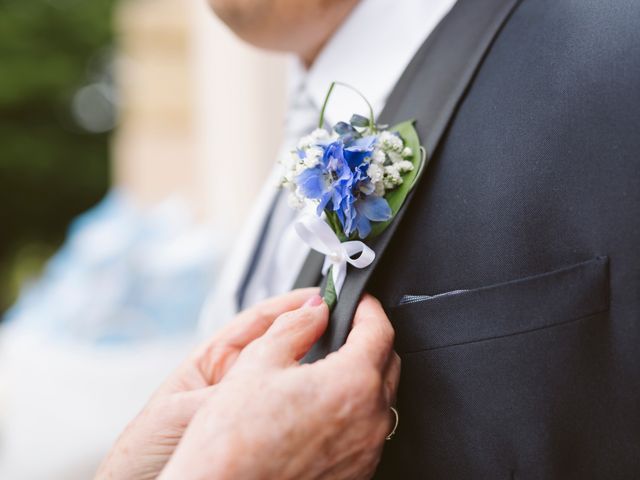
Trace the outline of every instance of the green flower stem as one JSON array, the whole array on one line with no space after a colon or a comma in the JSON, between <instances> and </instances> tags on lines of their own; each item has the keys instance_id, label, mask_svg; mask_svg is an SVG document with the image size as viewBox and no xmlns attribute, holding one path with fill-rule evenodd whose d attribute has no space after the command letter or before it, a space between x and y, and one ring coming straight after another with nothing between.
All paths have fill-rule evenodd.
<instances>
[{"instance_id":1,"label":"green flower stem","mask_svg":"<svg viewBox=\"0 0 640 480\"><path fill-rule=\"evenodd\" d=\"M374 111L372 106L365 96L358 90L350 85L340 82L335 81L331 83L328 91L322 106L319 119L318 128L324 128L324 119L327 106L330 98L336 85L344 87L350 89L361 97L367 105L369 110L370 129L372 132L375 131L375 116Z\"/></svg>"},{"instance_id":2,"label":"green flower stem","mask_svg":"<svg viewBox=\"0 0 640 480\"><path fill-rule=\"evenodd\" d=\"M333 279L333 273L332 271L333 267L331 267L327 274L327 280L324 287L322 294L323 298L325 302L328 306L330 311L333 311L337 302L337 296Z\"/></svg>"}]
</instances>

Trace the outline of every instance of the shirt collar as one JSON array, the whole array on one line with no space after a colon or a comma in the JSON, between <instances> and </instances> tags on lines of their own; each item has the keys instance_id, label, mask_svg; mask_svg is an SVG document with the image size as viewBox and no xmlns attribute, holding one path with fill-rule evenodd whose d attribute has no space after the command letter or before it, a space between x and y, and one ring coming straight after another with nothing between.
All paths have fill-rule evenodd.
<instances>
[{"instance_id":1,"label":"shirt collar","mask_svg":"<svg viewBox=\"0 0 640 480\"><path fill-rule=\"evenodd\" d=\"M332 81L340 81L358 89L372 105L376 116L381 112L392 90L418 49L441 20L451 9L457 0L361 0L321 52L310 70L306 71L299 61L294 62L294 83L302 84L309 98L320 109ZM340 121L348 121L354 112L368 117L368 107L358 95L344 88L336 88L326 111L326 119L331 124Z\"/></svg>"}]
</instances>

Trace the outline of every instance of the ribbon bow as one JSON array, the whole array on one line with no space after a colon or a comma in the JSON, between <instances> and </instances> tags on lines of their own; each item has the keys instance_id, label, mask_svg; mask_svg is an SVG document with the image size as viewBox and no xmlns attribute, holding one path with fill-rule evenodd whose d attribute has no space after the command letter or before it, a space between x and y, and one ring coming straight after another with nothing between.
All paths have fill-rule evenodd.
<instances>
[{"instance_id":1,"label":"ribbon bow","mask_svg":"<svg viewBox=\"0 0 640 480\"><path fill-rule=\"evenodd\" d=\"M322 271L324 276L331 269L336 298L338 298L346 277L348 263L358 269L363 269L371 265L375 258L375 252L361 241L350 241L342 242L328 224L318 216L306 215L296 222L294 226L299 237L312 249L324 255L325 259Z\"/></svg>"}]
</instances>

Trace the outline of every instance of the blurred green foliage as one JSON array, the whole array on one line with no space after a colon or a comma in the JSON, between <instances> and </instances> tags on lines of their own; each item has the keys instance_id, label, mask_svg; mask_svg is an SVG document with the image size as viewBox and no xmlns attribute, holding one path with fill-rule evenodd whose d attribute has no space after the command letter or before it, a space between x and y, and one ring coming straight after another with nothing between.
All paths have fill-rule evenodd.
<instances>
[{"instance_id":1,"label":"blurred green foliage","mask_svg":"<svg viewBox=\"0 0 640 480\"><path fill-rule=\"evenodd\" d=\"M93 81L97 75L104 75L104 59L112 40L111 22L114 0L0 0L0 313L6 309L15 298L19 285L26 277L37 273L46 257L62 242L69 220L100 200L108 186L108 133L94 134L83 131L73 120L70 106L74 93L82 86Z\"/></svg>"}]
</instances>

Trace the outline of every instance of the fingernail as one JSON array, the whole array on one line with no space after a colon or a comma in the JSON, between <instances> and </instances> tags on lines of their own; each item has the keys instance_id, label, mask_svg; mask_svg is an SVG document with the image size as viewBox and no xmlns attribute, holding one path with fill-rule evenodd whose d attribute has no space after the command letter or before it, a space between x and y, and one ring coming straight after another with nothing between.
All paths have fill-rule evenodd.
<instances>
[{"instance_id":1,"label":"fingernail","mask_svg":"<svg viewBox=\"0 0 640 480\"><path fill-rule=\"evenodd\" d=\"M308 299L303 306L304 307L316 307L322 304L323 300L321 296L319 295L314 295L314 296Z\"/></svg>"}]
</instances>

